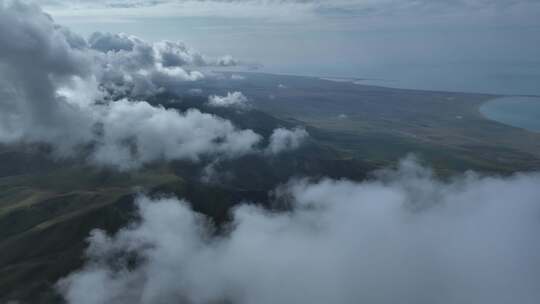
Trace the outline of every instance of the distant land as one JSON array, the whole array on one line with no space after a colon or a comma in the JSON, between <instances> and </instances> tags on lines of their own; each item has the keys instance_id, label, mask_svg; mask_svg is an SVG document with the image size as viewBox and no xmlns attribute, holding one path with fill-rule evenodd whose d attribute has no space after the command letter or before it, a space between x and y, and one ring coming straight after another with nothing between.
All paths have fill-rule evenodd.
<instances>
[{"instance_id":1,"label":"distant land","mask_svg":"<svg viewBox=\"0 0 540 304\"><path fill-rule=\"evenodd\" d=\"M281 118L301 122L329 133L334 142L330 143L363 158L389 160L410 152L422 154L429 160L447 168L453 164L458 168L506 170L531 170L538 167L540 154L540 134L489 119L481 113L480 107L489 101L506 96L500 94L468 93L418 90L391 88L388 81L385 86L364 85L364 80L357 78L326 78L254 73L235 73L244 77L241 81L229 80L223 84L230 89L243 91L259 109ZM212 92L217 88L207 88Z\"/></svg>"},{"instance_id":2,"label":"distant land","mask_svg":"<svg viewBox=\"0 0 540 304\"><path fill-rule=\"evenodd\" d=\"M440 177L450 177L472 169L482 174L510 175L520 171L540 170L540 134L487 119L479 110L481 106L502 95L397 89L310 77L234 72L226 72L213 80L178 83L178 94L164 94L148 99L150 103L183 112L193 108L227 119L240 128L251 129L267 138L274 128L302 126L310 133L310 139L301 149L273 158L249 155L233 160L224 160L216 165L216 171L226 173L215 183L202 182L201 175L207 163L195 164L183 161L157 162L133 172L122 172L89 166L82 159L58 160L51 158L47 147L36 145L0 146L0 302L15 298L31 303L56 303L59 299L53 288L58 279L81 267L84 257L85 240L92 229L100 228L110 232L116 231L132 219L134 207L133 198L138 192L163 193L184 198L190 202L193 209L212 218L217 223L227 222L232 207L241 202L255 202L265 205L270 201L269 195L275 187L299 176L324 177L361 181L369 178L372 171L393 166L410 152L430 165ZM208 95L222 95L241 90L254 108L246 112L207 106Z\"/></svg>"},{"instance_id":3,"label":"distant land","mask_svg":"<svg viewBox=\"0 0 540 304\"><path fill-rule=\"evenodd\" d=\"M426 64L419 64L379 65L375 67L356 67L350 71L342 67L335 70L315 70L310 73L308 67L304 67L305 71L301 73L296 70L291 70L289 74L300 75L310 75L314 77L334 79L353 79L364 85L376 85L406 89L462 92L475 93L486 93L504 95L533 95L540 96L540 63L536 61L531 62L519 60L515 62L461 62ZM263 66L262 71L271 73L276 72Z\"/></svg>"},{"instance_id":4,"label":"distant land","mask_svg":"<svg viewBox=\"0 0 540 304\"><path fill-rule=\"evenodd\" d=\"M480 112L487 118L511 126L525 129L534 132L540 132L540 96L532 95L505 95L488 101L480 106ZM351 83L358 85L371 85L389 88L399 88L399 81L395 80L373 79L349 78L341 78L323 77L322 80Z\"/></svg>"}]
</instances>

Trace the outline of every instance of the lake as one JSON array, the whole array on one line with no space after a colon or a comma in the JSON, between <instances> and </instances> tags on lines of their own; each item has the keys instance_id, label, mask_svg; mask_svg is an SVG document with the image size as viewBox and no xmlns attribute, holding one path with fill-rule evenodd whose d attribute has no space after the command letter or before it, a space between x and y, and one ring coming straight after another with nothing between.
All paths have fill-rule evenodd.
<instances>
[{"instance_id":1,"label":"lake","mask_svg":"<svg viewBox=\"0 0 540 304\"><path fill-rule=\"evenodd\" d=\"M480 107L480 112L487 118L501 123L535 132L540 132L540 97L504 97L492 100L485 103Z\"/></svg>"}]
</instances>

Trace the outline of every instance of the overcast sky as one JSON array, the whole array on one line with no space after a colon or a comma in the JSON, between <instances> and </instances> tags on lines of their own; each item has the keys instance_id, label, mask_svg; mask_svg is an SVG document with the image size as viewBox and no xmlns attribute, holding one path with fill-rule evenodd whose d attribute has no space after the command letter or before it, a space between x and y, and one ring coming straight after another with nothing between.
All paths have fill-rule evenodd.
<instances>
[{"instance_id":1,"label":"overcast sky","mask_svg":"<svg viewBox=\"0 0 540 304\"><path fill-rule=\"evenodd\" d=\"M86 35L95 31L126 32L150 40L180 40L209 55L231 54L236 57L261 63L266 71L307 75L371 78L384 78L390 85L473 91L494 91L508 93L539 94L540 68L540 1L532 0L336 0L329 1L311 0L103 0L94 1L37 0L58 22Z\"/></svg>"}]
</instances>

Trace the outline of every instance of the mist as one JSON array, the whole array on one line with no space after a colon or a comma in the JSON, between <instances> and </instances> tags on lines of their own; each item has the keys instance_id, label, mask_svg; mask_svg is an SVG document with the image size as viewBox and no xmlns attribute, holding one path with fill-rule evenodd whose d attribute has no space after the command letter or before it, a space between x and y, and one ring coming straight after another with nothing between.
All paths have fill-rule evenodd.
<instances>
[{"instance_id":1,"label":"mist","mask_svg":"<svg viewBox=\"0 0 540 304\"><path fill-rule=\"evenodd\" d=\"M61 280L57 286L68 303L86 304L109 303L314 303L536 303L540 295L537 283L540 278L540 259L537 233L540 228L540 174L520 174L509 177L484 177L471 172L445 181L435 178L431 170L418 164L412 157L402 160L398 168L376 172L376 178L363 182L324 179L319 181L293 180L275 190L275 199L288 201L292 207L286 212L270 211L255 204L240 204L233 212L233 220L226 233L216 234L211 220L192 211L184 200L173 198L154 198L140 196L137 201L139 219L112 235L96 229L88 239L87 262L84 267Z\"/></svg>"}]
</instances>

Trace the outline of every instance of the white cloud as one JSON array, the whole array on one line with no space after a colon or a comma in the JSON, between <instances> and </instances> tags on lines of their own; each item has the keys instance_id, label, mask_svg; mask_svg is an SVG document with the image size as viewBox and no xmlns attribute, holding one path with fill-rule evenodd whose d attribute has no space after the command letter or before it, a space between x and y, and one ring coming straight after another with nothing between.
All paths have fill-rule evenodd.
<instances>
[{"instance_id":1,"label":"white cloud","mask_svg":"<svg viewBox=\"0 0 540 304\"><path fill-rule=\"evenodd\" d=\"M232 74L231 76L231 80L244 80L247 78L244 76L236 74Z\"/></svg>"},{"instance_id":2,"label":"white cloud","mask_svg":"<svg viewBox=\"0 0 540 304\"><path fill-rule=\"evenodd\" d=\"M221 96L213 95L209 97L208 104L213 107L228 107L240 109L249 109L250 105L247 98L243 93L239 92L230 92L225 96Z\"/></svg>"},{"instance_id":3,"label":"white cloud","mask_svg":"<svg viewBox=\"0 0 540 304\"><path fill-rule=\"evenodd\" d=\"M235 157L256 151L254 146L262 139L259 135L250 130L238 130L228 121L210 114L202 113L197 110L189 110L185 113L152 106L145 102L133 102L122 100L110 104L104 108L100 118L99 123L102 128L102 135L97 140L96 149L92 156L92 162L99 164L113 166L118 166L122 169L130 169L152 161L183 159L197 161L203 156Z\"/></svg>"},{"instance_id":4,"label":"white cloud","mask_svg":"<svg viewBox=\"0 0 540 304\"><path fill-rule=\"evenodd\" d=\"M174 91L179 82L200 80L204 75L191 67L233 64L233 59L207 59L180 43L172 42L147 43L136 37L123 34L95 34L87 41L66 29L58 26L37 7L17 2L0 2L0 58L0 74L11 76L0 79L0 143L26 142L51 144L57 156L66 157L84 155L90 150L88 160L95 164L113 166L122 169L135 168L147 163L160 160L186 159L196 161L205 156L224 158L234 157L255 151L255 146L262 138L250 130L238 130L229 121L195 110L184 113L153 106L144 101L132 101L125 99L137 96L149 96L162 91Z\"/></svg>"},{"instance_id":5,"label":"white cloud","mask_svg":"<svg viewBox=\"0 0 540 304\"><path fill-rule=\"evenodd\" d=\"M238 63L231 55L227 55L217 59L216 64L217 66L226 67L234 66L238 65Z\"/></svg>"},{"instance_id":6,"label":"white cloud","mask_svg":"<svg viewBox=\"0 0 540 304\"><path fill-rule=\"evenodd\" d=\"M540 228L539 174L519 175L507 178L479 177L471 173L446 182L435 179L429 170L407 159L397 171L384 171L379 179L361 183L347 181L325 180L313 183L303 180L292 182L276 191L291 200L293 208L290 212L272 213L258 207L244 205L235 209L230 232L221 236L212 236L213 230L206 219L190 210L185 202L174 199L151 200L142 196L137 201L141 221L128 226L112 237L98 230L92 233L87 253L89 260L82 270L72 273L58 284L68 303L86 304L109 303L213 303L217 302L246 303L480 303L503 304L513 302L532 304L537 302L540 296L537 283L540 277L537 232Z\"/></svg>"},{"instance_id":7,"label":"white cloud","mask_svg":"<svg viewBox=\"0 0 540 304\"><path fill-rule=\"evenodd\" d=\"M65 35L68 31L57 27L37 7L24 5L17 2L10 4L0 1L0 75L10 75L0 80L0 142L10 142L23 138L30 140L60 141L59 150L69 149L69 143L75 138L90 138L88 118L81 114L78 105L57 94L57 90L75 85L76 80L91 74L90 61L83 51L71 47ZM81 128L66 129L64 124L76 124Z\"/></svg>"},{"instance_id":8,"label":"white cloud","mask_svg":"<svg viewBox=\"0 0 540 304\"><path fill-rule=\"evenodd\" d=\"M269 144L267 148L267 153L272 154L280 154L278 153L294 150L300 147L309 136L308 132L302 128L297 128L290 130L283 128L279 128L274 130L269 140Z\"/></svg>"},{"instance_id":9,"label":"white cloud","mask_svg":"<svg viewBox=\"0 0 540 304\"><path fill-rule=\"evenodd\" d=\"M183 43L167 41L163 41L155 44L154 47L155 52L162 66L167 67L194 66L204 66L208 64L203 56L191 50L185 45Z\"/></svg>"},{"instance_id":10,"label":"white cloud","mask_svg":"<svg viewBox=\"0 0 540 304\"><path fill-rule=\"evenodd\" d=\"M123 33L116 34L96 32L89 37L88 42L90 47L94 49L98 50L104 53L111 52L128 51L133 51L137 43L142 43L142 41L139 41L136 37L127 35Z\"/></svg>"},{"instance_id":11,"label":"white cloud","mask_svg":"<svg viewBox=\"0 0 540 304\"><path fill-rule=\"evenodd\" d=\"M178 83L203 79L205 75L194 68L209 66L225 66L237 63L229 56L216 59L208 59L179 42L149 43L131 35L96 33L87 41L66 29L58 26L37 7L14 2L0 2L0 27L7 30L0 32L0 72L11 77L0 79L0 143L26 142L51 144L57 156L68 157L87 155L91 163L131 170L153 161L183 159L198 161L201 157L228 158L261 151L256 148L262 137L250 130L238 130L229 121L195 110L183 113L154 106L136 99L162 92L176 92ZM297 148L303 133L298 130L289 133L279 128L273 134L269 150L273 153ZM221 96L210 96L209 105L247 109L249 105L247 99L240 91Z\"/></svg>"},{"instance_id":12,"label":"white cloud","mask_svg":"<svg viewBox=\"0 0 540 304\"><path fill-rule=\"evenodd\" d=\"M214 59L206 57L180 42L164 41L149 43L134 36L124 34L94 33L90 38L90 47L101 52L97 54L97 59L103 70L103 79L102 83L111 94L120 96L131 95L138 97L143 97L166 91L178 93L178 83L189 81L195 81L203 79L207 76L198 69L206 67L222 67L235 65L239 62L229 56Z\"/></svg>"}]
</instances>

